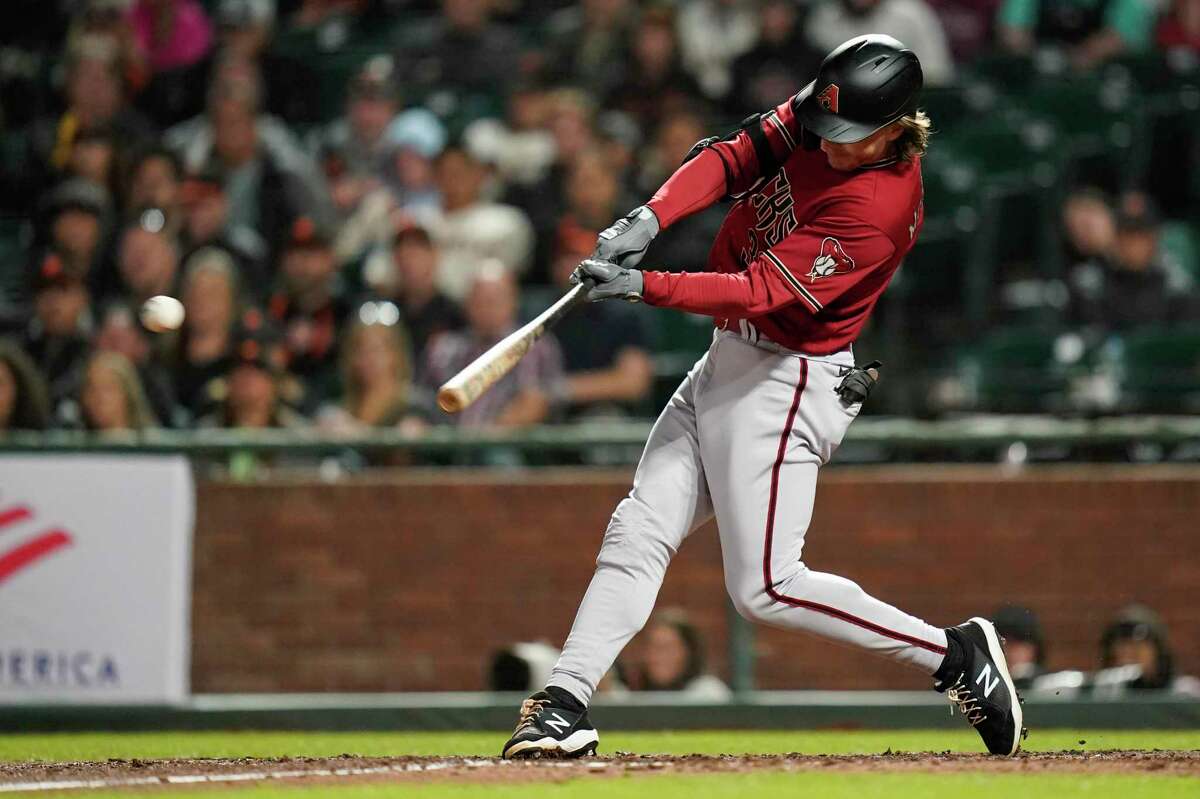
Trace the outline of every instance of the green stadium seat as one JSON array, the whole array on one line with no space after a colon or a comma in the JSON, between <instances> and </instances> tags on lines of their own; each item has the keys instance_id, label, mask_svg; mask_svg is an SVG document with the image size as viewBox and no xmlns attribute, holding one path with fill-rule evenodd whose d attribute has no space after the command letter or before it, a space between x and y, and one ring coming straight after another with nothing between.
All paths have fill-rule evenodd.
<instances>
[{"instance_id":1,"label":"green stadium seat","mask_svg":"<svg viewBox=\"0 0 1200 799\"><path fill-rule=\"evenodd\" d=\"M1168 221L1163 224L1160 235L1160 245L1169 257L1184 266L1196 282L1200 285L1200 227L1196 223L1181 221Z\"/></svg>"},{"instance_id":2,"label":"green stadium seat","mask_svg":"<svg viewBox=\"0 0 1200 799\"><path fill-rule=\"evenodd\" d=\"M1195 413L1200 411L1200 326L1177 328L1155 327L1138 330L1119 337L1110 349L1114 354L1121 410L1171 414Z\"/></svg>"},{"instance_id":3,"label":"green stadium seat","mask_svg":"<svg viewBox=\"0 0 1200 799\"><path fill-rule=\"evenodd\" d=\"M1045 412L1062 407L1068 383L1067 369L1056 361L1054 347L1058 331L1040 327L1002 329L987 335L978 343L965 349L958 357L958 370L970 393L978 410L994 412Z\"/></svg>"}]
</instances>

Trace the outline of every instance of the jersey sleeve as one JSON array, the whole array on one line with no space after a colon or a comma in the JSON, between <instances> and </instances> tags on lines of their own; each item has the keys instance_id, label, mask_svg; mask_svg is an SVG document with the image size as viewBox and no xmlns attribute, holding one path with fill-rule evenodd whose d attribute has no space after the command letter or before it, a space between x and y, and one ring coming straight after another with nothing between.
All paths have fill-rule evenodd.
<instances>
[{"instance_id":1,"label":"jersey sleeve","mask_svg":"<svg viewBox=\"0 0 1200 799\"><path fill-rule=\"evenodd\" d=\"M890 239L880 230L853 219L831 217L819 219L795 231L776 246L762 253L743 271L698 273L643 272L643 298L648 304L719 317L753 318L799 302L815 315L892 259L896 249Z\"/></svg>"},{"instance_id":2,"label":"jersey sleeve","mask_svg":"<svg viewBox=\"0 0 1200 799\"><path fill-rule=\"evenodd\" d=\"M766 113L750 118L738 130L722 139L708 141L696 156L685 161L647 203L658 218L660 226L665 229L678 220L710 206L722 198L739 196L753 189L760 179L770 177L798 146L801 139L801 128L794 111L797 97L793 97Z\"/></svg>"}]
</instances>

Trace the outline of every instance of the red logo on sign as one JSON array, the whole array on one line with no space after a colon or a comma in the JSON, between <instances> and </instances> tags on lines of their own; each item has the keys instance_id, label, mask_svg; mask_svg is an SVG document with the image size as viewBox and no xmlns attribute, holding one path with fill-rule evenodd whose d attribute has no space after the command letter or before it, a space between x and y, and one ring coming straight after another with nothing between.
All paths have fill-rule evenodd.
<instances>
[{"instance_id":1,"label":"red logo on sign","mask_svg":"<svg viewBox=\"0 0 1200 799\"><path fill-rule=\"evenodd\" d=\"M814 261L808 277L812 280L823 277L850 272L855 268L855 261L846 254L840 243L835 238L827 237L822 241L820 252Z\"/></svg>"},{"instance_id":2,"label":"red logo on sign","mask_svg":"<svg viewBox=\"0 0 1200 799\"><path fill-rule=\"evenodd\" d=\"M72 543L72 538L62 529L52 529L41 533L26 541L6 551L0 551L0 583L60 549ZM32 512L27 506L17 506L0 510L0 532L4 532L5 528L32 518Z\"/></svg>"},{"instance_id":3,"label":"red logo on sign","mask_svg":"<svg viewBox=\"0 0 1200 799\"><path fill-rule=\"evenodd\" d=\"M835 114L838 113L838 107L839 87L835 84L829 84L817 97L818 104L825 110Z\"/></svg>"}]
</instances>

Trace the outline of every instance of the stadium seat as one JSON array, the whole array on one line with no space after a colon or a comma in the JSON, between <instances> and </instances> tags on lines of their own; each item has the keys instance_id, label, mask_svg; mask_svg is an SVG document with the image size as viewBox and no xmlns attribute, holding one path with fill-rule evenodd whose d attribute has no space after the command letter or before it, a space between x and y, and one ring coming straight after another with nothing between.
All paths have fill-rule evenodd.
<instances>
[{"instance_id":1,"label":"stadium seat","mask_svg":"<svg viewBox=\"0 0 1200 799\"><path fill-rule=\"evenodd\" d=\"M1183 328L1154 327L1135 331L1119 337L1111 350L1114 354L1121 409L1128 411L1175 414L1200 412L1200 327L1192 326Z\"/></svg>"},{"instance_id":2,"label":"stadium seat","mask_svg":"<svg viewBox=\"0 0 1200 799\"><path fill-rule=\"evenodd\" d=\"M978 410L994 412L1044 412L1062 407L1067 387L1067 371L1055 358L1056 331L1042 327L1001 329L985 336L980 342L963 350L958 357L958 370Z\"/></svg>"}]
</instances>

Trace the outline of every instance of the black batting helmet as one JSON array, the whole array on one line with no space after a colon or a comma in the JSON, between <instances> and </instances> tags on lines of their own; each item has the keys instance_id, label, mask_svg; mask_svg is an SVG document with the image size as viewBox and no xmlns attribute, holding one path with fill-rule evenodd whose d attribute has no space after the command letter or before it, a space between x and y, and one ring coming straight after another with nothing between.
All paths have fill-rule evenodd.
<instances>
[{"instance_id":1,"label":"black batting helmet","mask_svg":"<svg viewBox=\"0 0 1200 799\"><path fill-rule=\"evenodd\" d=\"M923 82L922 68L915 54L894 38L879 34L869 34L849 40L831 52L822 62L816 79L801 92L802 99L797 110L799 119L806 130L823 139L838 143L851 143L859 141L906 115L916 112L918 98Z\"/></svg>"}]
</instances>

